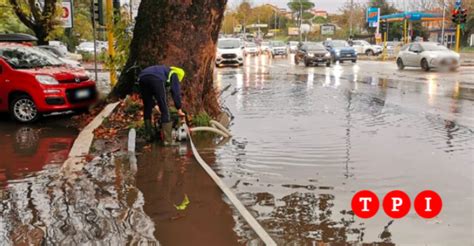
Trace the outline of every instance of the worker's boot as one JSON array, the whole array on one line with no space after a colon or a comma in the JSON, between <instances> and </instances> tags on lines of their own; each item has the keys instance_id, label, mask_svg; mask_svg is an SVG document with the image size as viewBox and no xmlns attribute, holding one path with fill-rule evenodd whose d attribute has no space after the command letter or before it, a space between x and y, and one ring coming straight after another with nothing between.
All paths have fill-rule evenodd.
<instances>
[{"instance_id":1,"label":"worker's boot","mask_svg":"<svg viewBox=\"0 0 474 246\"><path fill-rule=\"evenodd\" d=\"M151 120L145 120L144 123L145 133L145 137L146 141L151 142L153 142L155 138L155 137L152 125Z\"/></svg>"},{"instance_id":2,"label":"worker's boot","mask_svg":"<svg viewBox=\"0 0 474 246\"><path fill-rule=\"evenodd\" d=\"M175 142L175 141L172 136L172 129L173 123L171 122L167 122L169 123L163 123L162 125L163 141L163 145L166 146L178 146L179 144Z\"/></svg>"}]
</instances>

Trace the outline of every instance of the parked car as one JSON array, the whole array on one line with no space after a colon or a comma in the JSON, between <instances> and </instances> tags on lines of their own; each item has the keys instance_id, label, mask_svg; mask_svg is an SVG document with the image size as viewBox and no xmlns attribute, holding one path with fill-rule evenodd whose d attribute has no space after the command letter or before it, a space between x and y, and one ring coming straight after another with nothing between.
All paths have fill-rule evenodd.
<instances>
[{"instance_id":1,"label":"parked car","mask_svg":"<svg viewBox=\"0 0 474 246\"><path fill-rule=\"evenodd\" d=\"M65 54L59 51L56 47L52 46L45 45L43 46L37 46L47 52L51 55L60 60L64 63L72 67L81 67L81 63L79 61L69 58L69 56L74 56L75 54L68 55L71 54L68 52Z\"/></svg>"},{"instance_id":2,"label":"parked car","mask_svg":"<svg viewBox=\"0 0 474 246\"><path fill-rule=\"evenodd\" d=\"M53 40L48 42L49 46L54 47L65 56L69 53L66 45L60 41L55 41Z\"/></svg>"},{"instance_id":3,"label":"parked car","mask_svg":"<svg viewBox=\"0 0 474 246\"><path fill-rule=\"evenodd\" d=\"M349 45L347 41L341 40L328 40L323 43L326 48L330 52L333 63L335 63L338 61L342 63L342 62L347 61L351 61L354 63L358 62L357 61L357 53L354 48Z\"/></svg>"},{"instance_id":4,"label":"parked car","mask_svg":"<svg viewBox=\"0 0 474 246\"><path fill-rule=\"evenodd\" d=\"M225 65L234 65L243 66L243 50L244 48L239 38L224 38L218 40L217 49L216 62L216 66L219 67Z\"/></svg>"},{"instance_id":5,"label":"parked car","mask_svg":"<svg viewBox=\"0 0 474 246\"><path fill-rule=\"evenodd\" d=\"M251 42L247 42L244 49L244 54L245 56L250 55L255 56L260 54L260 50L258 46L255 43Z\"/></svg>"},{"instance_id":6,"label":"parked car","mask_svg":"<svg viewBox=\"0 0 474 246\"><path fill-rule=\"evenodd\" d=\"M288 48L291 54L292 53L296 53L298 50L299 42L297 41L291 41L289 42L288 43Z\"/></svg>"},{"instance_id":7,"label":"parked car","mask_svg":"<svg viewBox=\"0 0 474 246\"><path fill-rule=\"evenodd\" d=\"M300 45L298 50L295 55L295 64L302 62L307 66L313 65L324 64L329 68L331 64L331 54L326 50L325 46L321 43L307 42Z\"/></svg>"},{"instance_id":8,"label":"parked car","mask_svg":"<svg viewBox=\"0 0 474 246\"><path fill-rule=\"evenodd\" d=\"M378 45L373 45L368 42L364 40L356 40L352 41L352 46L356 51L358 55L363 54L364 54L368 56L372 56L381 54L383 51L383 47Z\"/></svg>"},{"instance_id":9,"label":"parked car","mask_svg":"<svg viewBox=\"0 0 474 246\"><path fill-rule=\"evenodd\" d=\"M92 42L81 42L77 47L76 45L76 50L77 52L88 53L94 53L94 43Z\"/></svg>"},{"instance_id":10,"label":"parked car","mask_svg":"<svg viewBox=\"0 0 474 246\"><path fill-rule=\"evenodd\" d=\"M87 109L96 99L97 94L95 82L90 79L83 68L72 68L65 66L63 62L50 55L39 48L20 44L8 43L0 43L0 111L5 112L10 112L11 116L16 120L23 123L29 123L37 120L44 114L55 112Z\"/></svg>"},{"instance_id":11,"label":"parked car","mask_svg":"<svg viewBox=\"0 0 474 246\"><path fill-rule=\"evenodd\" d=\"M270 49L272 57L281 56L287 57L288 55L287 47L284 42L280 41L271 41L270 44Z\"/></svg>"},{"instance_id":12,"label":"parked car","mask_svg":"<svg viewBox=\"0 0 474 246\"><path fill-rule=\"evenodd\" d=\"M423 70L428 71L434 68L447 68L454 71L460 66L460 55L455 52L450 50L444 46L438 43L430 42L416 42L404 46L399 53L396 61L397 65L400 70L404 69L406 67L421 67Z\"/></svg>"}]
</instances>

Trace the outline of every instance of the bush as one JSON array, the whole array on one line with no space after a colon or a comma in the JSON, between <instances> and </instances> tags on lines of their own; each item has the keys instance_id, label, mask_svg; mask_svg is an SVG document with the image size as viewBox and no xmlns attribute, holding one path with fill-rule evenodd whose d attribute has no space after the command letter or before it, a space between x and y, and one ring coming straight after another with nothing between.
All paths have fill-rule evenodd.
<instances>
[{"instance_id":1,"label":"bush","mask_svg":"<svg viewBox=\"0 0 474 246\"><path fill-rule=\"evenodd\" d=\"M210 126L210 121L213 119L206 113L208 112L202 112L198 114L194 116L193 115L192 122L193 126Z\"/></svg>"}]
</instances>

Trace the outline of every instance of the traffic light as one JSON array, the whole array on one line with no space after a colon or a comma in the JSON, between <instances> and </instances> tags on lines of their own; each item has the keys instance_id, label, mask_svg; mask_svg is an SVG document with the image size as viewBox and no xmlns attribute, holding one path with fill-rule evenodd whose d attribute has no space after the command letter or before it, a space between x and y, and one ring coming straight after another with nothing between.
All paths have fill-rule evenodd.
<instances>
[{"instance_id":1,"label":"traffic light","mask_svg":"<svg viewBox=\"0 0 474 246\"><path fill-rule=\"evenodd\" d=\"M459 19L459 23L464 24L467 22L467 13L466 9L461 9L459 15L460 15Z\"/></svg>"},{"instance_id":2,"label":"traffic light","mask_svg":"<svg viewBox=\"0 0 474 246\"><path fill-rule=\"evenodd\" d=\"M97 23L102 26L106 25L105 24L104 13L104 7L103 0L93 0L93 9L92 11L93 21Z\"/></svg>"},{"instance_id":3,"label":"traffic light","mask_svg":"<svg viewBox=\"0 0 474 246\"><path fill-rule=\"evenodd\" d=\"M388 31L388 23L387 21L383 21L379 24L381 25L380 28L382 33L384 33Z\"/></svg>"},{"instance_id":4,"label":"traffic light","mask_svg":"<svg viewBox=\"0 0 474 246\"><path fill-rule=\"evenodd\" d=\"M457 8L453 10L452 13L452 22L456 24L459 24L459 8L458 10Z\"/></svg>"}]
</instances>

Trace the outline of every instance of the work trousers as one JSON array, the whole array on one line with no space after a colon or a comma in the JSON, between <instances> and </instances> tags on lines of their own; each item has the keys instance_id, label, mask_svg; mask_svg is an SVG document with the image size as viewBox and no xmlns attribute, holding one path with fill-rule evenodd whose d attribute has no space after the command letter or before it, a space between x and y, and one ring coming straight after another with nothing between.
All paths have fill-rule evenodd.
<instances>
[{"instance_id":1,"label":"work trousers","mask_svg":"<svg viewBox=\"0 0 474 246\"><path fill-rule=\"evenodd\" d=\"M169 111L167 103L167 98L166 93L165 82L156 77L151 75L146 75L148 76L140 77L139 84L143 102L144 104L144 120L151 120L152 109L153 109L155 105L155 100L161 112L161 124L170 122L170 118Z\"/></svg>"}]
</instances>

